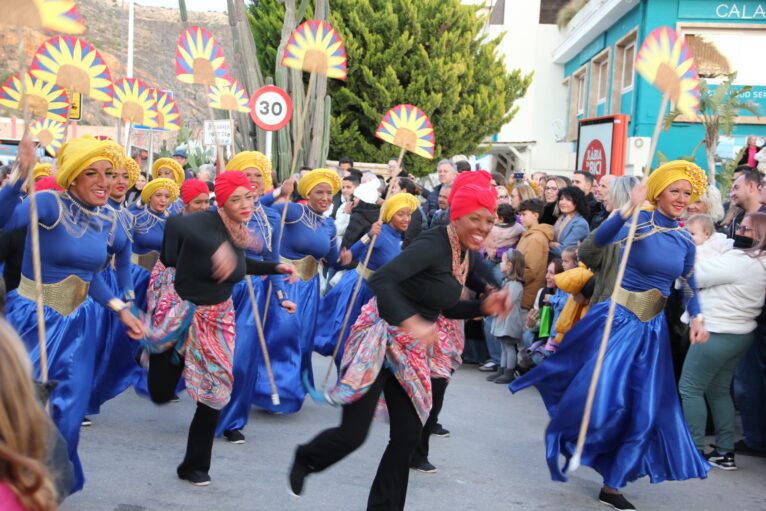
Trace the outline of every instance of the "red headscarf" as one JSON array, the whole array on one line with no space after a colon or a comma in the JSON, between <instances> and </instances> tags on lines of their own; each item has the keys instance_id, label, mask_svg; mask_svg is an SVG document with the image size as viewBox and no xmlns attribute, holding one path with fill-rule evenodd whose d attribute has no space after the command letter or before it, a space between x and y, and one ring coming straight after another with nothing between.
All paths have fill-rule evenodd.
<instances>
[{"instance_id":1,"label":"red headscarf","mask_svg":"<svg viewBox=\"0 0 766 511\"><path fill-rule=\"evenodd\" d=\"M196 178L191 178L185 180L181 188L181 197L184 204L188 204L192 200L202 194L209 194L209 190L206 183Z\"/></svg>"},{"instance_id":2,"label":"red headscarf","mask_svg":"<svg viewBox=\"0 0 766 511\"><path fill-rule=\"evenodd\" d=\"M51 176L45 176L35 183L35 191L39 192L45 190L57 190L61 191L64 188L59 187L56 182L55 177Z\"/></svg>"},{"instance_id":3,"label":"red headscarf","mask_svg":"<svg viewBox=\"0 0 766 511\"><path fill-rule=\"evenodd\" d=\"M490 188L492 177L489 172L482 170L470 171L460 173L455 179L452 185L448 199L448 203L451 205L456 192L462 187L466 185L477 185L482 188Z\"/></svg>"},{"instance_id":4,"label":"red headscarf","mask_svg":"<svg viewBox=\"0 0 766 511\"><path fill-rule=\"evenodd\" d=\"M489 188L474 184L463 184L451 198L450 211L450 220L455 220L480 209L485 208L494 213L497 199L497 191L492 187Z\"/></svg>"},{"instance_id":5,"label":"red headscarf","mask_svg":"<svg viewBox=\"0 0 766 511\"><path fill-rule=\"evenodd\" d=\"M236 170L222 172L215 180L215 189L216 201L219 207L223 206L230 196L237 188L242 187L251 190L252 186L244 172Z\"/></svg>"}]
</instances>

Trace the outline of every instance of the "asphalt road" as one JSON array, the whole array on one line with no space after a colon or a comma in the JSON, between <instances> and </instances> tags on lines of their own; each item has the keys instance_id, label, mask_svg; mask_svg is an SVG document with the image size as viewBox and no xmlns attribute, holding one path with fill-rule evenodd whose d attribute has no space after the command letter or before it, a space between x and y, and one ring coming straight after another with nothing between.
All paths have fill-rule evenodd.
<instances>
[{"instance_id":1,"label":"asphalt road","mask_svg":"<svg viewBox=\"0 0 766 511\"><path fill-rule=\"evenodd\" d=\"M363 447L325 472L308 477L303 499L292 498L286 491L286 475L295 446L338 422L340 410L307 401L302 410L295 415L270 415L253 408L245 432L247 443L235 446L219 439L214 446L210 487L195 487L176 478L175 468L183 456L189 423L194 411L193 401L184 393L180 403L157 407L130 390L105 405L100 415L92 417L94 426L82 430L80 451L87 478L85 489L65 501L63 511L276 510L361 510L365 507L368 489L387 439L387 425L375 422ZM596 510L608 508L595 500L601 483L597 474L586 466L577 470L566 484L551 482L545 462L543 436L548 417L534 388L512 396L505 385L489 384L475 366L467 366L457 372L446 393L441 423L453 433L449 438L432 438L430 459L439 469L435 475L411 472L407 508L414 510ZM625 488L626 495L640 510L749 511L766 509L766 459L737 456L738 471L727 472L714 468L707 479L651 485L646 478ZM316 357L315 374L324 375L327 360Z\"/></svg>"}]
</instances>

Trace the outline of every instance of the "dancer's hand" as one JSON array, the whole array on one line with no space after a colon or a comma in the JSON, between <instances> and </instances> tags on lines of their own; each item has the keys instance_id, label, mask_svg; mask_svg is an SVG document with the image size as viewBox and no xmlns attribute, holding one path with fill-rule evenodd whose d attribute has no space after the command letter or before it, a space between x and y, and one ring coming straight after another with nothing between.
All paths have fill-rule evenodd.
<instances>
[{"instance_id":1,"label":"dancer's hand","mask_svg":"<svg viewBox=\"0 0 766 511\"><path fill-rule=\"evenodd\" d=\"M484 315L489 316L498 316L502 318L506 317L513 309L512 297L510 293L506 288L501 290L492 292L481 302L481 310Z\"/></svg>"},{"instance_id":2,"label":"dancer's hand","mask_svg":"<svg viewBox=\"0 0 766 511\"><path fill-rule=\"evenodd\" d=\"M285 263L281 263L277 265L276 269L278 273L288 275L285 280L291 284L295 283L299 278L298 272L294 265Z\"/></svg>"},{"instance_id":3,"label":"dancer's hand","mask_svg":"<svg viewBox=\"0 0 766 511\"><path fill-rule=\"evenodd\" d=\"M696 317L691 321L690 336L690 342L693 344L701 344L707 342L710 333L706 330L703 319Z\"/></svg>"},{"instance_id":4,"label":"dancer's hand","mask_svg":"<svg viewBox=\"0 0 766 511\"><path fill-rule=\"evenodd\" d=\"M647 199L647 192L648 188L645 182L641 181L638 185L634 186L631 192L631 200L630 204L633 208L637 207L641 207Z\"/></svg>"},{"instance_id":5,"label":"dancer's hand","mask_svg":"<svg viewBox=\"0 0 766 511\"><path fill-rule=\"evenodd\" d=\"M280 189L280 195L284 196L288 198L291 196L295 188L296 180L294 179L286 179L283 183Z\"/></svg>"},{"instance_id":6,"label":"dancer's hand","mask_svg":"<svg viewBox=\"0 0 766 511\"><path fill-rule=\"evenodd\" d=\"M128 307L119 312L119 319L127 328L127 333L129 337L135 340L142 339L145 335L145 331L143 323L131 313Z\"/></svg>"},{"instance_id":7,"label":"dancer's hand","mask_svg":"<svg viewBox=\"0 0 766 511\"><path fill-rule=\"evenodd\" d=\"M381 221L377 221L371 225L370 230L369 232L370 236L375 236L379 235L382 229L382 226L383 222Z\"/></svg>"},{"instance_id":8,"label":"dancer's hand","mask_svg":"<svg viewBox=\"0 0 766 511\"><path fill-rule=\"evenodd\" d=\"M436 326L434 323L427 321L417 314L403 321L400 325L412 338L427 345L431 345L436 341L437 335Z\"/></svg>"},{"instance_id":9,"label":"dancer's hand","mask_svg":"<svg viewBox=\"0 0 766 511\"><path fill-rule=\"evenodd\" d=\"M289 314L293 314L297 311L296 310L297 307L295 303L289 300L284 300L280 302L280 306L284 308Z\"/></svg>"},{"instance_id":10,"label":"dancer's hand","mask_svg":"<svg viewBox=\"0 0 766 511\"><path fill-rule=\"evenodd\" d=\"M35 145L31 133L27 131L19 143L17 151L18 174L19 178L23 180L26 179L35 164L36 159L35 154Z\"/></svg>"},{"instance_id":11,"label":"dancer's hand","mask_svg":"<svg viewBox=\"0 0 766 511\"><path fill-rule=\"evenodd\" d=\"M212 277L220 283L227 279L236 269L237 265L237 258L229 242L224 242L218 248L211 258L212 262Z\"/></svg>"}]
</instances>

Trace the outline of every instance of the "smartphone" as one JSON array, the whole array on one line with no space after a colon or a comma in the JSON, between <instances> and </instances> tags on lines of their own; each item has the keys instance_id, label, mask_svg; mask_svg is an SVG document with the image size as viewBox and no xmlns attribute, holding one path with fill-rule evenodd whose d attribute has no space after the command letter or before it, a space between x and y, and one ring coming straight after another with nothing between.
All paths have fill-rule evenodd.
<instances>
[{"instance_id":1,"label":"smartphone","mask_svg":"<svg viewBox=\"0 0 766 511\"><path fill-rule=\"evenodd\" d=\"M522 172L518 173L514 173L513 176L514 179L524 179L524 173Z\"/></svg>"}]
</instances>

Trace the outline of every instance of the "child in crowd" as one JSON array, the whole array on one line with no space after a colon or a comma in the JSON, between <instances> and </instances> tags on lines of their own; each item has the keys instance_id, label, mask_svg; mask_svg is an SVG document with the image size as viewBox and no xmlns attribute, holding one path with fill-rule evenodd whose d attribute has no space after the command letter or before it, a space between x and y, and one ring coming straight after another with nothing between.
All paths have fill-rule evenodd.
<instances>
[{"instance_id":1,"label":"child in crowd","mask_svg":"<svg viewBox=\"0 0 766 511\"><path fill-rule=\"evenodd\" d=\"M562 259L554 258L548 265L545 277L545 287L540 290L534 300L534 308L530 310L527 316L526 326L523 336L524 343L527 348L525 356L521 358L519 369L522 373L540 363L546 357L545 346L550 337L555 335L554 326L557 318L566 301L566 297L554 299L553 303L558 306L558 310L550 304L551 298L564 292L557 289L555 283L555 276L563 271Z\"/></svg>"},{"instance_id":2,"label":"child in crowd","mask_svg":"<svg viewBox=\"0 0 766 511\"><path fill-rule=\"evenodd\" d=\"M523 227L516 222L516 212L512 206L508 204L499 204L497 208L497 214L498 220L492 229L484 244L485 249L488 259L494 262L499 262L504 254L510 249L515 248L525 231Z\"/></svg>"},{"instance_id":3,"label":"child in crowd","mask_svg":"<svg viewBox=\"0 0 766 511\"><path fill-rule=\"evenodd\" d=\"M516 376L518 353L525 349L522 341L523 325L523 318L521 308L521 298L524 291L523 285L525 266L524 256L516 249L503 254L500 267L504 274L503 287L509 291L513 305L511 312L504 318L496 317L492 325L492 334L500 341L502 349L501 362L497 372L493 377L487 377L488 381L493 381L499 384L507 384L514 380Z\"/></svg>"},{"instance_id":4,"label":"child in crowd","mask_svg":"<svg viewBox=\"0 0 766 511\"><path fill-rule=\"evenodd\" d=\"M551 338L546 346L546 350L554 352L567 332L587 313L595 285L594 273L587 269L581 262L577 267L563 272L555 276L555 283L558 289L565 291L569 296L555 324L556 336Z\"/></svg>"},{"instance_id":5,"label":"child in crowd","mask_svg":"<svg viewBox=\"0 0 766 511\"><path fill-rule=\"evenodd\" d=\"M711 216L704 214L697 214L690 217L686 222L685 226L692 236L697 247L695 262L699 262L714 256L727 252L733 248L733 240L728 238L723 234L715 231L715 226Z\"/></svg>"},{"instance_id":6,"label":"child in crowd","mask_svg":"<svg viewBox=\"0 0 766 511\"><path fill-rule=\"evenodd\" d=\"M568 271L577 267L579 260L576 246L570 246L563 249L561 255L562 262L562 266L564 271Z\"/></svg>"},{"instance_id":7,"label":"child in crowd","mask_svg":"<svg viewBox=\"0 0 766 511\"><path fill-rule=\"evenodd\" d=\"M521 303L524 314L534 306L535 297L540 289L544 287L549 250L549 244L553 238L553 226L546 224L540 224L539 220L544 208L544 202L539 199L528 199L521 202L518 209L521 225L528 230L522 235L516 249L524 255L525 264L524 283L524 292Z\"/></svg>"}]
</instances>

